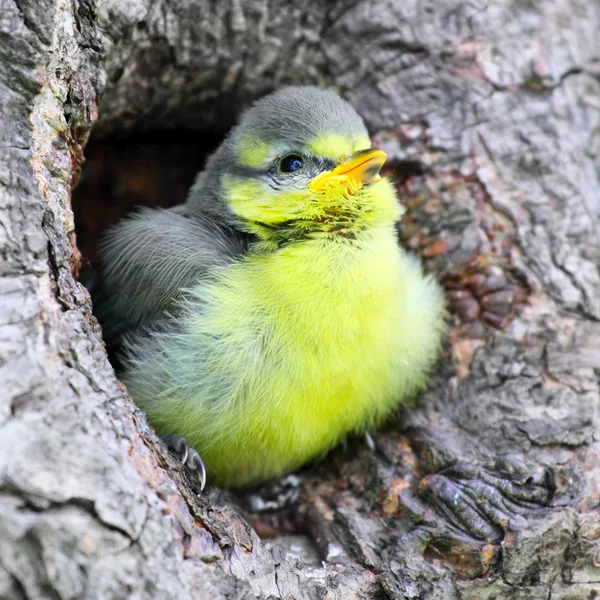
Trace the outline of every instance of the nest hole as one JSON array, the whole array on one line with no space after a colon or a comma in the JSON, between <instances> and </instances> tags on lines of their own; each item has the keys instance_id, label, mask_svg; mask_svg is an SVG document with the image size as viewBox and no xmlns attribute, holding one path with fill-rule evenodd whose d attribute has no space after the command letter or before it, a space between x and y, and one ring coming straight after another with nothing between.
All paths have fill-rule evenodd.
<instances>
[{"instance_id":1,"label":"nest hole","mask_svg":"<svg viewBox=\"0 0 600 600\"><path fill-rule=\"evenodd\" d=\"M82 255L80 280L86 285L100 264L100 243L105 232L138 206L169 208L184 202L198 172L202 170L207 158L221 142L222 136L208 132L202 133L185 130L133 133L126 137L103 137L92 134L85 152L86 160L77 186L73 192L72 199L78 247Z\"/></svg>"}]
</instances>

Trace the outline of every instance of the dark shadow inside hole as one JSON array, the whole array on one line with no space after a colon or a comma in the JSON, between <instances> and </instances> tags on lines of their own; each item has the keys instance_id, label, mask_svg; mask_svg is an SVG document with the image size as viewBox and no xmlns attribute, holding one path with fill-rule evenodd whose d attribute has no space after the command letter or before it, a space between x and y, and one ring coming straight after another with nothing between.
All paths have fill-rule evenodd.
<instances>
[{"instance_id":1,"label":"dark shadow inside hole","mask_svg":"<svg viewBox=\"0 0 600 600\"><path fill-rule=\"evenodd\" d=\"M138 206L168 208L185 202L188 191L209 155L215 150L222 138L214 134L179 130L157 132L137 133L125 138L99 138L92 135L85 152L86 160L77 186L74 190L72 198L78 247L82 255L81 281L85 284L91 273L100 265L99 243L104 232Z\"/></svg>"},{"instance_id":2,"label":"dark shadow inside hole","mask_svg":"<svg viewBox=\"0 0 600 600\"><path fill-rule=\"evenodd\" d=\"M221 142L222 137L214 134L179 130L137 133L127 137L99 137L92 135L85 151L86 160L72 198L78 249L81 253L80 281L90 290L93 302L97 301L100 288L100 246L104 233L137 207L169 208L184 203L198 172L202 170L207 158ZM106 348L110 361L119 373L121 366L121 351L119 339L105 338ZM100 315L95 311L102 325Z\"/></svg>"}]
</instances>

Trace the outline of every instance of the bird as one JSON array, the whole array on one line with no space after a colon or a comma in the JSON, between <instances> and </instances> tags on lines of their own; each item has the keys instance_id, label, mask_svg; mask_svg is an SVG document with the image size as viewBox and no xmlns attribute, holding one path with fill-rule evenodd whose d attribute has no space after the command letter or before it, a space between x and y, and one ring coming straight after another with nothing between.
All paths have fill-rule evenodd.
<instances>
[{"instance_id":1,"label":"bird","mask_svg":"<svg viewBox=\"0 0 600 600\"><path fill-rule=\"evenodd\" d=\"M396 226L403 213L393 182L380 174L387 154L373 147L363 120L349 103L333 91L311 86L291 86L278 89L252 104L205 163L184 204L172 209L141 209L112 228L102 246L102 288L97 312L106 338L116 340L121 348L122 380L159 435L184 456L182 461L203 471L201 479L222 488L246 488L284 475L323 455L350 436L375 430L401 405L410 403L423 387L440 352L445 330L444 292L433 276L424 274L420 261L399 246Z\"/></svg>"}]
</instances>

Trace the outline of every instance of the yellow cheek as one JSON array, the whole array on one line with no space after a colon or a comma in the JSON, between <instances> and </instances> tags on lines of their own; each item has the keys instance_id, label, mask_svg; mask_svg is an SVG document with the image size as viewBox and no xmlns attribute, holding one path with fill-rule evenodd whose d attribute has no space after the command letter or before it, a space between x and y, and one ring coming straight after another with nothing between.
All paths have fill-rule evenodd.
<instances>
[{"instance_id":1,"label":"yellow cheek","mask_svg":"<svg viewBox=\"0 0 600 600\"><path fill-rule=\"evenodd\" d=\"M306 197L306 192L274 192L268 189L262 182L233 177L224 177L223 187L226 200L231 208L238 216L247 221L261 223L267 225L276 225L294 218Z\"/></svg>"},{"instance_id":2,"label":"yellow cheek","mask_svg":"<svg viewBox=\"0 0 600 600\"><path fill-rule=\"evenodd\" d=\"M338 162L342 158L348 156L358 151L370 148L371 142L368 136L358 136L353 138L335 134L328 134L315 138L307 147L316 155L324 157Z\"/></svg>"},{"instance_id":3,"label":"yellow cheek","mask_svg":"<svg viewBox=\"0 0 600 600\"><path fill-rule=\"evenodd\" d=\"M236 146L236 152L239 163L250 168L259 168L270 162L273 150L273 146L264 141L249 135L245 135L239 140Z\"/></svg>"}]
</instances>

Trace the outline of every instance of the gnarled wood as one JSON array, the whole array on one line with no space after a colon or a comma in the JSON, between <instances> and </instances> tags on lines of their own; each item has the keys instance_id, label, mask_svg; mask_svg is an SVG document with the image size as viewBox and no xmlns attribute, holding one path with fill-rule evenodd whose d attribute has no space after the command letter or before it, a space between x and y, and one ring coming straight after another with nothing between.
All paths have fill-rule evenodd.
<instances>
[{"instance_id":1,"label":"gnarled wood","mask_svg":"<svg viewBox=\"0 0 600 600\"><path fill-rule=\"evenodd\" d=\"M0 0L0 501L0 597L11 598L490 598L591 598L600 592L598 416L600 355L600 11L587 0L391 2L387 1L292 4L279 1L119 0ZM95 123L99 135L178 127L222 133L250 100L284 83L315 83L338 88L364 117L378 144L387 151L408 210L399 235L447 285L453 324L447 352L419 406L375 436L376 453L358 443L304 472L298 504L276 516L243 515L231 497L213 489L198 499L116 379L105 354L86 290L75 279L79 263L71 201L89 131ZM264 535L291 534L262 542L248 522Z\"/></svg>"}]
</instances>

